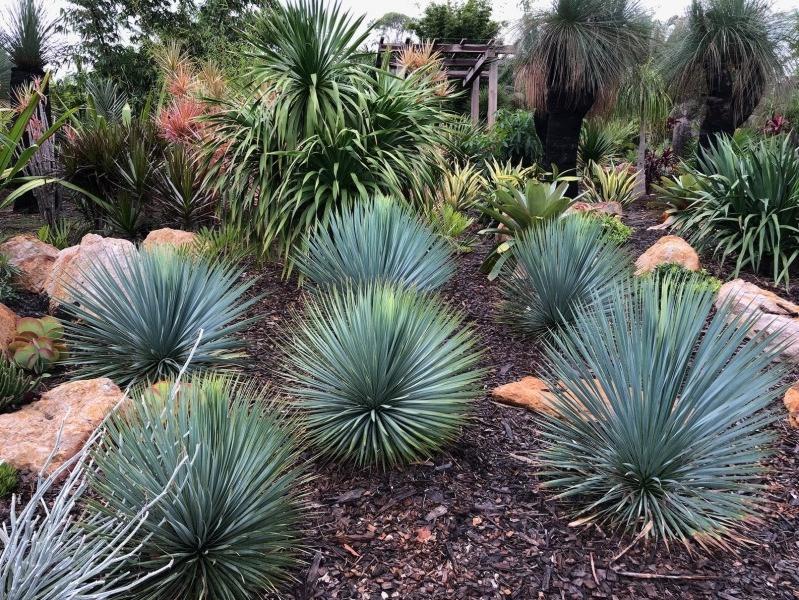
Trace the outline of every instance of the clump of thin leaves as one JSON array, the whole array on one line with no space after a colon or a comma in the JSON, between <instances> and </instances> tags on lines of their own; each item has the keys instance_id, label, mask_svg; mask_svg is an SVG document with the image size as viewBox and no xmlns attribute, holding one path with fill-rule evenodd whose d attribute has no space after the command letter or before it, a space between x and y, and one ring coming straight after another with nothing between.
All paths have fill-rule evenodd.
<instances>
[{"instance_id":1,"label":"clump of thin leaves","mask_svg":"<svg viewBox=\"0 0 799 600\"><path fill-rule=\"evenodd\" d=\"M527 230L518 238L513 250L518 265L516 270L505 272L501 288L504 299L499 319L524 335L539 336L556 332L574 321L586 308L586 304L593 302L605 303L615 286L631 275L631 259L618 245L611 232L607 230L602 222L590 216L572 215Z\"/></svg>"},{"instance_id":2,"label":"clump of thin leaves","mask_svg":"<svg viewBox=\"0 0 799 600\"><path fill-rule=\"evenodd\" d=\"M357 205L350 210L345 210L333 216L327 228L318 230L307 242L308 254L298 259L298 269L316 286L342 286L380 281L392 282L425 291L437 289L449 280L454 271L448 244L425 225L409 209L393 199L380 197L373 201Z\"/></svg>"},{"instance_id":3,"label":"clump of thin leaves","mask_svg":"<svg viewBox=\"0 0 799 600\"><path fill-rule=\"evenodd\" d=\"M241 316L258 298L243 299L244 294L253 284L255 280L241 281L241 271L226 261L217 261L162 249L155 249L126 255L93 265L87 274L90 286L68 286L77 303L64 305L63 309L73 320L65 325L71 353L67 363L75 367L75 376L83 378L108 377L121 385L140 380L156 381L176 375L188 357L199 330L204 332L189 369L228 368L238 366L244 357L243 342L234 335L250 323Z\"/></svg>"},{"instance_id":4,"label":"clump of thin leaves","mask_svg":"<svg viewBox=\"0 0 799 600\"><path fill-rule=\"evenodd\" d=\"M36 488L25 506L20 511L19 498L13 497L9 518L0 529L0 596L5 600L108 600L129 598L130 583L123 569L125 564L136 556L139 549L132 540L141 538L142 525L153 502L157 502L163 489L158 491L123 520L114 515L106 515L84 508L82 504L88 489L87 478L95 469L90 457L91 449L103 430L99 429L89 440L81 452L45 477L40 474ZM165 489L174 484L174 472L165 472ZM153 576L157 573L141 574L142 579Z\"/></svg>"},{"instance_id":5,"label":"clump of thin leaves","mask_svg":"<svg viewBox=\"0 0 799 600\"><path fill-rule=\"evenodd\" d=\"M781 392L779 382L785 370L772 364L779 351L769 336L759 334L748 340L752 319L734 315L726 303L711 316L715 294L709 288L666 277L642 279L632 290L618 287L606 299L603 309L591 310L552 340L547 353L559 417L542 416L541 426L544 446L540 456L548 486L558 491L558 498L569 500L575 509L575 524L596 523L667 542L697 543L703 546L726 546L741 537L743 524L760 516L763 498L759 496L772 437L765 427L775 419L768 407Z\"/></svg>"},{"instance_id":6,"label":"clump of thin leaves","mask_svg":"<svg viewBox=\"0 0 799 600\"><path fill-rule=\"evenodd\" d=\"M108 432L94 453L99 472L90 482L98 498L95 510L125 522L134 521L145 505L151 505L140 526L128 539L129 555L125 565L132 583L129 600L173 600L179 598L250 600L267 590L273 591L289 578L288 570L297 564L301 538L299 523L304 504L304 478L299 467L295 428L257 387L220 375L204 374L178 384L167 382L145 390L107 423ZM174 471L177 485L171 486L168 480Z\"/></svg>"},{"instance_id":7,"label":"clump of thin leaves","mask_svg":"<svg viewBox=\"0 0 799 600\"><path fill-rule=\"evenodd\" d=\"M385 468L426 458L456 437L476 396L480 373L475 367L479 357L473 332L465 325L461 316L451 312L429 296L391 286L375 285L356 289L334 290L311 300L304 315L291 327L287 342L287 386L302 411L304 424L310 441L321 453L330 458L346 460L361 466L374 465Z\"/></svg>"},{"instance_id":8,"label":"clump of thin leaves","mask_svg":"<svg viewBox=\"0 0 799 600\"><path fill-rule=\"evenodd\" d=\"M690 199L687 208L673 211L674 228L694 243L725 260L729 257L734 260L734 276L746 268L767 271L775 283L788 285L791 268L799 256L799 154L787 136L776 136L745 147L739 146L727 138L719 138L699 156L697 169L691 171L696 185L683 191Z\"/></svg>"}]
</instances>

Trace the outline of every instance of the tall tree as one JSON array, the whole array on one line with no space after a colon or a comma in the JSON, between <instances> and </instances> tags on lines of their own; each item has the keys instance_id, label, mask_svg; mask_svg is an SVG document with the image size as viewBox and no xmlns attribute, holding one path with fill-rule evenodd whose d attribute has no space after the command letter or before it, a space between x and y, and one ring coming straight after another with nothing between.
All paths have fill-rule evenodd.
<instances>
[{"instance_id":1,"label":"tall tree","mask_svg":"<svg viewBox=\"0 0 799 600\"><path fill-rule=\"evenodd\" d=\"M422 40L440 40L458 41L462 39L473 41L487 41L498 36L502 23L492 20L492 8L490 0L466 0L462 3L457 3L450 0L445 2L428 4L422 17L410 23L409 28Z\"/></svg>"},{"instance_id":2,"label":"tall tree","mask_svg":"<svg viewBox=\"0 0 799 600\"><path fill-rule=\"evenodd\" d=\"M370 26L376 33L388 43L402 43L410 32L411 17L399 12L388 12L381 17L373 21Z\"/></svg>"},{"instance_id":3,"label":"tall tree","mask_svg":"<svg viewBox=\"0 0 799 600\"><path fill-rule=\"evenodd\" d=\"M651 26L649 20L634 0L554 0L551 9L525 16L519 48L517 83L536 112L536 126L544 148L544 165L554 165L560 171L575 169L580 131L583 119L591 111L597 112L610 107L619 87L628 75L646 59Z\"/></svg>"},{"instance_id":4,"label":"tall tree","mask_svg":"<svg viewBox=\"0 0 799 600\"><path fill-rule=\"evenodd\" d=\"M763 0L693 0L686 17L675 29L663 67L668 82L679 98L696 98L703 101L704 113L700 125L700 146L705 147L719 134L730 135L747 120L763 96L768 84L783 73L782 54L789 36L790 19L771 10L769 3Z\"/></svg>"}]
</instances>

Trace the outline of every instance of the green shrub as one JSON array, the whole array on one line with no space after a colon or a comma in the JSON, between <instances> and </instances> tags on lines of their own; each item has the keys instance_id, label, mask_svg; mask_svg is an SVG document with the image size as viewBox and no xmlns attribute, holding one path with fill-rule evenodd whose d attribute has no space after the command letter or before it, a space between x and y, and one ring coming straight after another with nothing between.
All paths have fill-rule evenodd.
<instances>
[{"instance_id":1,"label":"green shrub","mask_svg":"<svg viewBox=\"0 0 799 600\"><path fill-rule=\"evenodd\" d=\"M18 484L19 478L18 471L12 466L4 462L0 462L0 499L4 499L10 496L15 490Z\"/></svg>"},{"instance_id":2,"label":"green shrub","mask_svg":"<svg viewBox=\"0 0 799 600\"><path fill-rule=\"evenodd\" d=\"M718 546L735 540L747 519L759 515L762 499L755 495L761 488L772 435L765 428L775 417L768 407L781 393L779 383L785 369L770 367L780 348L774 348L774 339L760 334L747 341L753 321L733 314L728 303L712 314L714 295L707 289L666 278L643 278L632 290L616 288L601 310L590 311L554 339L548 353L556 409L562 417L541 416L544 447L540 456L548 486L573 503L577 521L642 533L660 540Z\"/></svg>"},{"instance_id":3,"label":"green shrub","mask_svg":"<svg viewBox=\"0 0 799 600\"><path fill-rule=\"evenodd\" d=\"M660 278L668 277L674 280L681 281L687 284L698 286L711 292L716 295L722 286L722 281L708 273L704 268L698 271L692 271L687 269L678 263L664 263L656 266L653 270L645 275L649 277Z\"/></svg>"},{"instance_id":4,"label":"green shrub","mask_svg":"<svg viewBox=\"0 0 799 600\"><path fill-rule=\"evenodd\" d=\"M36 232L37 238L41 241L49 244L59 249L63 249L78 244L81 238L89 231L88 227L82 226L78 223L74 221L62 218L55 221L52 225L48 224L42 225Z\"/></svg>"},{"instance_id":5,"label":"green shrub","mask_svg":"<svg viewBox=\"0 0 799 600\"><path fill-rule=\"evenodd\" d=\"M108 429L94 455L99 470L90 482L99 499L94 505L101 513L131 521L159 494L165 495L149 509L143 525L134 532L127 546L137 555L127 565L132 577L151 574L131 590L130 600L173 600L177 598L224 598L232 600L249 600L266 590L273 590L288 578L287 570L297 564L297 550L301 543L299 525L304 504L303 475L297 466L299 449L292 425L280 416L280 409L253 386L215 375L202 375L188 381L169 394L150 388L108 423Z\"/></svg>"},{"instance_id":6,"label":"green shrub","mask_svg":"<svg viewBox=\"0 0 799 600\"><path fill-rule=\"evenodd\" d=\"M157 381L177 374L186 361L202 330L202 335L189 368L195 370L237 366L243 357L243 342L234 335L250 323L240 318L259 298L241 299L256 280L240 281L241 271L225 262L190 257L166 250L154 250L123 256L108 264L96 262L89 273L93 286L70 289L78 304L65 304L62 310L74 320L67 324L67 336L72 352L67 363L75 367L75 376L83 378L108 377L121 385L140 380Z\"/></svg>"},{"instance_id":7,"label":"green shrub","mask_svg":"<svg viewBox=\"0 0 799 600\"><path fill-rule=\"evenodd\" d=\"M743 148L726 138L720 138L698 158L698 168L692 172L698 186L688 207L673 213L675 230L693 243L723 259L734 259L734 277L743 269L749 268L756 272L767 271L776 284L789 284L790 270L799 256L799 150L795 149L787 136L775 136Z\"/></svg>"},{"instance_id":8,"label":"green shrub","mask_svg":"<svg viewBox=\"0 0 799 600\"><path fill-rule=\"evenodd\" d=\"M631 258L619 249L616 243L605 230L602 223L590 216L572 215L526 231L518 239L513 251L518 262L518 270L505 273L502 283L503 302L499 319L524 335L541 336L558 331L575 320L593 302L604 303L608 295L617 284L629 276L631 269Z\"/></svg>"},{"instance_id":9,"label":"green shrub","mask_svg":"<svg viewBox=\"0 0 799 600\"><path fill-rule=\"evenodd\" d=\"M0 412L1 412L11 407L19 405L25 402L38 385L40 380L29 375L20 367L13 362L0 355Z\"/></svg>"},{"instance_id":10,"label":"green shrub","mask_svg":"<svg viewBox=\"0 0 799 600\"><path fill-rule=\"evenodd\" d=\"M474 369L479 357L473 332L464 323L462 317L439 305L434 298L392 286L371 286L352 290L334 290L311 301L303 318L290 328L286 345L288 390L297 400L310 441L327 457L346 460L361 466L376 465L385 468L425 458L455 438L476 395L480 373Z\"/></svg>"},{"instance_id":11,"label":"green shrub","mask_svg":"<svg viewBox=\"0 0 799 600\"><path fill-rule=\"evenodd\" d=\"M204 256L208 261L222 260L234 265L238 264L249 258L260 254L251 240L247 230L234 224L226 223L217 228L203 227L198 231L195 243L188 249L189 254Z\"/></svg>"},{"instance_id":12,"label":"green shrub","mask_svg":"<svg viewBox=\"0 0 799 600\"><path fill-rule=\"evenodd\" d=\"M356 205L353 209L335 214L331 219L328 227L317 231L307 242L308 250L307 255L298 259L298 266L303 275L315 285L325 287L342 287L350 283L359 284L375 281L393 282L425 291L437 289L449 280L454 271L448 245L406 208L389 198L378 198L372 202Z\"/></svg>"},{"instance_id":13,"label":"green shrub","mask_svg":"<svg viewBox=\"0 0 799 600\"><path fill-rule=\"evenodd\" d=\"M590 215L601 223L609 240L616 244L617 246L621 246L628 242L633 232L633 228L625 224L618 216L604 213L594 213Z\"/></svg>"},{"instance_id":14,"label":"green shrub","mask_svg":"<svg viewBox=\"0 0 799 600\"><path fill-rule=\"evenodd\" d=\"M526 166L531 166L541 161L543 157L543 148L536 132L533 111L527 110L519 110L499 109L496 114L496 120L491 131L496 141L497 150L494 157L502 162L509 162Z\"/></svg>"},{"instance_id":15,"label":"green shrub","mask_svg":"<svg viewBox=\"0 0 799 600\"><path fill-rule=\"evenodd\" d=\"M456 252L471 252L474 244L474 236L469 234L469 229L474 222L473 218L447 204L442 204L431 207L427 212L427 220L432 228L442 239L446 240Z\"/></svg>"}]
</instances>

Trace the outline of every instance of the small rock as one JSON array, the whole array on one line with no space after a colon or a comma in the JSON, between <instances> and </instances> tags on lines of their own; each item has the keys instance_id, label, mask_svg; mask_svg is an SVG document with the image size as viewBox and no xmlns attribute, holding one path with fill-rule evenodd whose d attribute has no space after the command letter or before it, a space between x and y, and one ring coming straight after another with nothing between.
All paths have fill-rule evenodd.
<instances>
[{"instance_id":1,"label":"small rock","mask_svg":"<svg viewBox=\"0 0 799 600\"><path fill-rule=\"evenodd\" d=\"M26 469L36 472L42 469L48 457L54 448L63 422L60 444L47 470L49 474L80 451L86 441L108 414L124 397L123 393L108 377L70 382L60 385L45 393L39 400L25 406L14 412L0 415L0 461L4 461L19 469Z\"/></svg>"},{"instance_id":2,"label":"small rock","mask_svg":"<svg viewBox=\"0 0 799 600\"><path fill-rule=\"evenodd\" d=\"M24 290L41 295L45 290L46 284L59 252L57 248L40 240L34 236L25 234L12 237L0 246L0 252L7 256L10 264L20 271L18 282Z\"/></svg>"},{"instance_id":3,"label":"small rock","mask_svg":"<svg viewBox=\"0 0 799 600\"><path fill-rule=\"evenodd\" d=\"M97 263L101 263L109 267L120 258L136 252L135 246L128 240L113 238L107 238L94 234L86 234L78 245L67 248L59 253L45 286L45 290L50 297L50 306L52 311L62 304L73 303L75 299L69 288L71 287L88 289L92 283L88 275L92 266Z\"/></svg>"},{"instance_id":4,"label":"small rock","mask_svg":"<svg viewBox=\"0 0 799 600\"><path fill-rule=\"evenodd\" d=\"M791 426L795 428L799 428L799 382L798 382L788 389L783 399L785 407L788 411L788 419Z\"/></svg>"},{"instance_id":5,"label":"small rock","mask_svg":"<svg viewBox=\"0 0 799 600\"><path fill-rule=\"evenodd\" d=\"M729 302L734 315L750 315L756 318L749 332L754 335L762 331L772 334L776 333L775 344L783 345L782 352L782 358L792 362L799 363L799 306L753 284L738 278L721 286L714 305L718 310L725 302Z\"/></svg>"},{"instance_id":6,"label":"small rock","mask_svg":"<svg viewBox=\"0 0 799 600\"><path fill-rule=\"evenodd\" d=\"M540 412L556 416L557 412L553 407L554 395L544 381L538 378L528 376L518 381L499 386L492 391L492 396L495 401L504 404L529 410L535 412Z\"/></svg>"},{"instance_id":7,"label":"small rock","mask_svg":"<svg viewBox=\"0 0 799 600\"><path fill-rule=\"evenodd\" d=\"M594 213L594 212L603 214L614 215L621 217L623 213L622 205L618 202L598 202L594 203L579 201L572 204L565 212L565 214L580 213Z\"/></svg>"},{"instance_id":8,"label":"small rock","mask_svg":"<svg viewBox=\"0 0 799 600\"><path fill-rule=\"evenodd\" d=\"M176 229L166 228L150 231L142 243L142 249L148 249L163 246L180 247L192 244L196 241L197 237L196 233Z\"/></svg>"},{"instance_id":9,"label":"small rock","mask_svg":"<svg viewBox=\"0 0 799 600\"><path fill-rule=\"evenodd\" d=\"M0 354L6 353L8 345L13 339L15 337L17 324L19 318L13 311L0 302Z\"/></svg>"},{"instance_id":10,"label":"small rock","mask_svg":"<svg viewBox=\"0 0 799 600\"><path fill-rule=\"evenodd\" d=\"M635 274L640 275L653 271L658 266L662 264L675 263L690 271L698 271L700 267L699 257L695 250L680 236L668 235L661 238L641 255L636 261L635 265L636 269Z\"/></svg>"}]
</instances>

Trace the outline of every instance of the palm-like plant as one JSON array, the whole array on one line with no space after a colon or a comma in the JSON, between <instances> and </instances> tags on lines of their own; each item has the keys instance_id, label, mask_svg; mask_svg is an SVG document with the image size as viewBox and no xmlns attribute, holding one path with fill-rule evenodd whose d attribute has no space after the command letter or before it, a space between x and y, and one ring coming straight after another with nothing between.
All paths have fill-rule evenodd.
<instances>
[{"instance_id":1,"label":"palm-like plant","mask_svg":"<svg viewBox=\"0 0 799 600\"><path fill-rule=\"evenodd\" d=\"M300 536L298 527L303 505L303 474L297 469L298 450L294 427L280 416L280 410L255 387L214 375L203 375L171 388L169 383L144 391L132 406L111 418L107 432L94 454L100 472L91 479L92 487L99 497L94 509L125 522L134 520L154 497L163 496L149 508L143 523L127 541L132 557L127 563L131 579L150 573L125 596L134 600L170 600L176 598L218 598L247 600L276 587L288 578L287 569L296 564Z\"/></svg>"},{"instance_id":2,"label":"palm-like plant","mask_svg":"<svg viewBox=\"0 0 799 600\"><path fill-rule=\"evenodd\" d=\"M443 285L452 275L454 271L447 242L440 238L405 207L390 198L378 198L373 202L357 205L352 209L334 215L327 228L319 230L308 240L308 252L297 260L301 273L317 286L336 287L380 281L390 282L422 290L433 290Z\"/></svg>"},{"instance_id":3,"label":"palm-like plant","mask_svg":"<svg viewBox=\"0 0 799 600\"><path fill-rule=\"evenodd\" d=\"M560 172L576 168L578 142L583 119L589 111L608 105L616 90L634 68L642 62L647 53L650 25L636 2L629 0L554 0L552 9L529 16L523 24L523 34L519 45L520 65L518 79L528 100L536 109L536 123L539 135L544 145L544 165L555 164Z\"/></svg>"},{"instance_id":4,"label":"palm-like plant","mask_svg":"<svg viewBox=\"0 0 799 600\"><path fill-rule=\"evenodd\" d=\"M434 298L392 286L374 285L355 289L338 290L313 298L304 315L289 331L287 365L288 390L297 400L310 441L327 457L350 461L358 465L377 465L384 468L425 458L455 438L468 413L481 374L474 369L478 360L473 333L460 316L439 305Z\"/></svg>"},{"instance_id":5,"label":"palm-like plant","mask_svg":"<svg viewBox=\"0 0 799 600\"><path fill-rule=\"evenodd\" d=\"M526 230L559 217L573 202L566 194L568 182L559 182L545 183L535 180L528 180L521 189L516 187L501 185L497 187L489 202L480 206L481 211L497 223L497 226L484 229L479 233L500 236L500 240L489 255L483 265L483 270L488 272L489 279L494 280L501 271L503 266L513 255L512 251L516 238Z\"/></svg>"},{"instance_id":6,"label":"palm-like plant","mask_svg":"<svg viewBox=\"0 0 799 600\"><path fill-rule=\"evenodd\" d=\"M108 377L121 385L136 381L156 381L176 375L187 359L201 332L201 338L188 369L227 368L238 365L243 357L242 342L232 335L248 325L248 320L241 319L244 313L258 298L241 299L255 281L239 282L241 272L228 263L188 257L171 251L152 250L123 256L106 264L98 261L90 270L91 286L71 287L70 292L78 304L67 304L62 309L76 321L66 325L67 338L73 351L68 360L81 378Z\"/></svg>"},{"instance_id":7,"label":"palm-like plant","mask_svg":"<svg viewBox=\"0 0 799 600\"><path fill-rule=\"evenodd\" d=\"M183 144L173 144L166 149L163 162L155 175L153 185L157 205L163 220L169 224L174 224L185 230L193 230L208 222L216 209L217 195L213 192L213 187L207 179L204 165Z\"/></svg>"},{"instance_id":8,"label":"palm-like plant","mask_svg":"<svg viewBox=\"0 0 799 600\"><path fill-rule=\"evenodd\" d=\"M763 0L694 0L687 12L685 23L678 27L672 36L671 45L664 62L664 72L670 86L680 98L704 98L705 110L700 126L700 146L707 147L713 137L720 133L732 135L736 128L746 121L762 97L767 85L782 73L781 47L787 38L787 18L772 11L770 4Z\"/></svg>"},{"instance_id":9,"label":"palm-like plant","mask_svg":"<svg viewBox=\"0 0 799 600\"><path fill-rule=\"evenodd\" d=\"M660 540L720 546L738 538L744 520L759 515L761 481L772 435L764 429L774 418L768 407L780 393L779 382L785 370L771 367L778 351L769 346L774 341L761 334L746 342L753 321L733 314L728 303L711 315L714 293L706 287L649 278L632 290L618 288L602 309L590 311L554 339L548 352L556 409L562 417L541 416L544 447L541 458L549 486L558 490L558 497L574 501L577 523L596 523L643 533Z\"/></svg>"},{"instance_id":10,"label":"palm-like plant","mask_svg":"<svg viewBox=\"0 0 799 600\"><path fill-rule=\"evenodd\" d=\"M499 319L525 335L540 336L558 332L571 323L593 302L605 303L613 290L631 274L631 258L623 252L601 222L591 217L577 214L549 222L539 227L527 230L518 238L513 250L519 269L506 273L502 283L503 303Z\"/></svg>"},{"instance_id":11,"label":"palm-like plant","mask_svg":"<svg viewBox=\"0 0 799 600\"><path fill-rule=\"evenodd\" d=\"M58 31L58 21L49 18L44 3L37 0L17 0L13 6L7 12L5 25L0 36L0 42L16 68L30 73L43 74L44 67L55 58L59 47L56 41L56 35Z\"/></svg>"}]
</instances>

